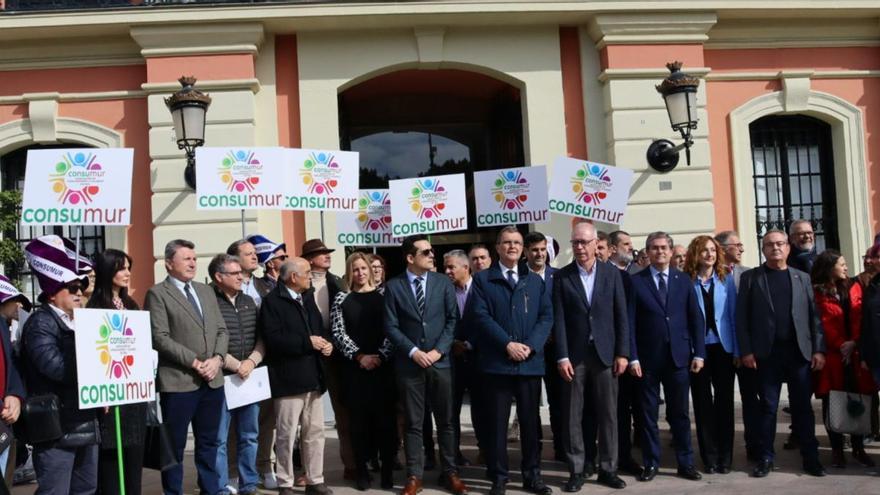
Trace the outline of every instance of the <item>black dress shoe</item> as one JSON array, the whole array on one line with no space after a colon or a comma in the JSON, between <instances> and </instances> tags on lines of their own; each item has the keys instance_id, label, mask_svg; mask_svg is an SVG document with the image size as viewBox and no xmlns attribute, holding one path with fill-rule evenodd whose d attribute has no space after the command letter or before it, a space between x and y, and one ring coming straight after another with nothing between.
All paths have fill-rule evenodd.
<instances>
[{"instance_id":1,"label":"black dress shoe","mask_svg":"<svg viewBox=\"0 0 880 495\"><path fill-rule=\"evenodd\" d=\"M679 467L677 471L677 475L682 478L693 481L701 480L702 476L696 468L692 464L691 466Z\"/></svg>"},{"instance_id":2,"label":"black dress shoe","mask_svg":"<svg viewBox=\"0 0 880 495\"><path fill-rule=\"evenodd\" d=\"M583 486L585 482L585 477L581 473L577 474L571 474L569 478L562 487L562 491L572 493L580 491Z\"/></svg>"},{"instance_id":3,"label":"black dress shoe","mask_svg":"<svg viewBox=\"0 0 880 495\"><path fill-rule=\"evenodd\" d=\"M719 474L729 474L731 470L731 468L729 464L723 463L719 463L719 464L715 466L715 472Z\"/></svg>"},{"instance_id":4,"label":"black dress shoe","mask_svg":"<svg viewBox=\"0 0 880 495\"><path fill-rule=\"evenodd\" d=\"M586 462L584 466L584 468L583 475L585 479L589 479L590 478L595 474L597 469L595 464L591 462Z\"/></svg>"},{"instance_id":5,"label":"black dress shoe","mask_svg":"<svg viewBox=\"0 0 880 495\"><path fill-rule=\"evenodd\" d=\"M755 467L752 472L752 477L758 478L762 478L768 476L769 472L773 470L773 462L765 459L759 462Z\"/></svg>"},{"instance_id":6,"label":"black dress shoe","mask_svg":"<svg viewBox=\"0 0 880 495\"><path fill-rule=\"evenodd\" d=\"M493 482L492 486L489 492L489 495L506 495L506 481L497 481Z\"/></svg>"},{"instance_id":7,"label":"black dress shoe","mask_svg":"<svg viewBox=\"0 0 880 495\"><path fill-rule=\"evenodd\" d=\"M544 483L543 479L539 477L523 482L523 489L529 492L533 493L537 495L552 495L552 489Z\"/></svg>"},{"instance_id":8,"label":"black dress shoe","mask_svg":"<svg viewBox=\"0 0 880 495\"><path fill-rule=\"evenodd\" d=\"M658 472L658 468L655 466L645 466L642 471L638 477L638 480L645 482L650 481L654 479Z\"/></svg>"},{"instance_id":9,"label":"black dress shoe","mask_svg":"<svg viewBox=\"0 0 880 495\"><path fill-rule=\"evenodd\" d=\"M818 460L803 463L803 468L804 472L812 476L819 477L823 477L827 474L824 468Z\"/></svg>"},{"instance_id":10,"label":"black dress shoe","mask_svg":"<svg viewBox=\"0 0 880 495\"><path fill-rule=\"evenodd\" d=\"M597 481L601 484L609 487L615 489L622 489L626 487L626 483L615 473L608 472L600 470L598 474Z\"/></svg>"},{"instance_id":11,"label":"black dress shoe","mask_svg":"<svg viewBox=\"0 0 880 495\"><path fill-rule=\"evenodd\" d=\"M717 472L717 468L715 464L710 464L705 466L704 471L705 474L714 474Z\"/></svg>"},{"instance_id":12,"label":"black dress shoe","mask_svg":"<svg viewBox=\"0 0 880 495\"><path fill-rule=\"evenodd\" d=\"M631 475L635 476L639 476L642 471L642 467L634 460L631 458L619 464L619 470Z\"/></svg>"}]
</instances>

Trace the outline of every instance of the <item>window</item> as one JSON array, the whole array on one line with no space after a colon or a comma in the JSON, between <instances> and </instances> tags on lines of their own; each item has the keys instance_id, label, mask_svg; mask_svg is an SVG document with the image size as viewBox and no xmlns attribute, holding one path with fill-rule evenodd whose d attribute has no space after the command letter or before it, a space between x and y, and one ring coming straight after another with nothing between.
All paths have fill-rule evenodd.
<instances>
[{"instance_id":1,"label":"window","mask_svg":"<svg viewBox=\"0 0 880 495\"><path fill-rule=\"evenodd\" d=\"M830 126L818 119L799 116L772 116L761 118L750 125L756 212L757 238L760 247L762 237L767 230L775 228L787 231L793 220L802 219L810 221L816 234L816 248L818 253L827 248L839 249Z\"/></svg>"},{"instance_id":2,"label":"window","mask_svg":"<svg viewBox=\"0 0 880 495\"><path fill-rule=\"evenodd\" d=\"M0 170L2 170L2 190L16 189L22 191L24 187L27 151L31 149L67 148L78 145L64 144L66 145L33 146L16 150L0 157ZM43 227L36 227L19 224L14 231L3 232L3 236L16 238L22 250L29 241L43 235L55 234L75 240L76 236L76 227L51 226ZM105 249L105 228L101 226L82 226L80 240L80 251L92 259ZM32 301L36 301L36 296L40 294L39 284L31 274L26 262L20 264L4 266L4 273L11 279L20 281L22 293L28 296Z\"/></svg>"}]
</instances>

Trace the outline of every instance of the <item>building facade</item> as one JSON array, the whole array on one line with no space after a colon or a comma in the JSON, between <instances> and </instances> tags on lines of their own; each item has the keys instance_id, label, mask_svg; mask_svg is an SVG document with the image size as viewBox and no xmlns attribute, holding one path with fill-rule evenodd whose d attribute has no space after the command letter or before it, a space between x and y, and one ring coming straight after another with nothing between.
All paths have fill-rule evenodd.
<instances>
[{"instance_id":1,"label":"building facade","mask_svg":"<svg viewBox=\"0 0 880 495\"><path fill-rule=\"evenodd\" d=\"M206 146L285 146L361 151L361 187L381 187L390 178L516 166L548 165L563 154L636 170L624 229L633 234L638 248L647 233L662 228L682 244L699 234L737 228L746 247L746 264L758 264L760 233L808 217L820 235L820 246L839 247L855 266L877 231L879 169L874 164L880 155L880 89L880 4L865 0L840 0L832 5L805 0L579 1L415 1L403 2L273 1L231 2L168 1L34 2L7 0L0 13L0 166L4 190L22 186L24 149L49 146L132 147L135 151L131 228L86 228L86 246L124 248L135 258L134 281L140 295L162 273L163 244L177 236L195 240L202 265L241 235L240 212L198 211L183 178L185 160L174 141L171 117L162 99L178 89L180 75L193 75L214 100L207 114ZM690 162L662 175L648 168L644 152L658 137L680 142L671 129L663 101L654 88L668 73L664 63L677 60L702 80L698 91L699 121ZM334 214L259 211L246 213L247 229L298 247L305 239L322 236L336 248ZM452 246L492 239L492 231L472 230L433 237L434 244ZM565 259L570 218L555 215L550 223L534 227L559 239ZM334 266L341 267L344 250L339 249ZM40 233L19 229L21 239Z\"/></svg>"}]
</instances>

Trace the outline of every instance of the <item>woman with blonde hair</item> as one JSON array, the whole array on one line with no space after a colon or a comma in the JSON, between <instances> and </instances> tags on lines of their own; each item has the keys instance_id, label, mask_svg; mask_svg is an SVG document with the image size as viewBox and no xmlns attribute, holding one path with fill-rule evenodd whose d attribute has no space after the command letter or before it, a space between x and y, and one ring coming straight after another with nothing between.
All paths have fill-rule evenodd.
<instances>
[{"instance_id":1,"label":"woman with blonde hair","mask_svg":"<svg viewBox=\"0 0 880 495\"><path fill-rule=\"evenodd\" d=\"M370 478L366 464L378 446L381 462L381 487L389 490L393 484L392 475L397 443L394 379L389 361L391 354L391 345L384 333L383 323L384 297L381 291L376 288L368 254L356 252L347 257L344 281L349 290L339 293L334 300L331 311L331 327L335 346L346 361L342 371L345 385L343 397L351 411L358 411L350 416L350 427L357 471L356 484L358 491L370 489Z\"/></svg>"},{"instance_id":2,"label":"woman with blonde hair","mask_svg":"<svg viewBox=\"0 0 880 495\"><path fill-rule=\"evenodd\" d=\"M706 357L703 371L691 375L691 387L700 453L707 474L719 473L726 474L730 472L732 459L734 431L734 405L733 394L735 371L735 361L739 356L735 332L736 289L733 278L724 264L719 243L710 236L703 235L695 237L688 247L683 271L691 277L700 307L706 322Z\"/></svg>"}]
</instances>

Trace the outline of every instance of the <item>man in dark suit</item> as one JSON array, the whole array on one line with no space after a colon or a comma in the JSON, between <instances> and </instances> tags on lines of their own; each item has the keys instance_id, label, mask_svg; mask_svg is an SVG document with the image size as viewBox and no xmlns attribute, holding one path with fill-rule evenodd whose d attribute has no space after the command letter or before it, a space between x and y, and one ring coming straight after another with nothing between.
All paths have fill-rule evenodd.
<instances>
[{"instance_id":1,"label":"man in dark suit","mask_svg":"<svg viewBox=\"0 0 880 495\"><path fill-rule=\"evenodd\" d=\"M395 348L395 364L401 399L405 405L406 433L404 443L407 468L407 480L402 495L414 495L421 491L424 466L422 428L425 411L425 401L429 402L436 422L443 469L440 482L456 495L466 494L467 488L459 477L455 461L455 436L452 421L452 379L450 353L459 314L453 285L446 276L434 272L434 250L425 235L414 235L404 239L402 249L408 267L404 273L387 281L385 288L385 331Z\"/></svg>"},{"instance_id":2,"label":"man in dark suit","mask_svg":"<svg viewBox=\"0 0 880 495\"><path fill-rule=\"evenodd\" d=\"M523 236L513 225L500 229L496 243L499 261L475 276L468 316L473 323L476 344L480 352L479 367L484 374L483 381L489 421L487 474L492 483L490 495L504 495L509 477L507 450L507 428L512 400L516 399L517 414L519 419L522 454L521 468L524 489L539 495L548 495L553 492L543 481L540 470L539 411L541 380L545 372L543 351L553 323L552 304L546 284L526 267L519 264L523 248Z\"/></svg>"},{"instance_id":3,"label":"man in dark suit","mask_svg":"<svg viewBox=\"0 0 880 495\"><path fill-rule=\"evenodd\" d=\"M594 426L598 428L600 466L598 482L619 490L627 485L617 476L618 446L617 414L618 376L626 371L630 346L627 306L622 279L618 269L609 264L599 262L596 257L596 228L591 224L584 222L575 225L570 238L575 261L555 273L553 299L555 320L554 333L558 372L564 381L561 387L564 444L566 449L570 478L562 490L569 492L578 492L585 482L585 464L593 460L585 458L583 419L585 407L593 409Z\"/></svg>"},{"instance_id":4,"label":"man in dark suit","mask_svg":"<svg viewBox=\"0 0 880 495\"><path fill-rule=\"evenodd\" d=\"M762 239L762 249L766 263L742 274L737 300L736 319L736 332L743 366L757 371L760 419L759 450L761 458L752 473L753 477L764 477L773 469L774 455L773 443L776 431L776 417L782 381L787 382L793 422L793 433L799 439L804 471L815 476L825 476L825 471L818 459L818 443L815 436L815 423L810 401L812 392L811 372L824 366L825 345L823 331L814 304L814 295L809 275L788 266L789 245L786 233L775 229L767 232Z\"/></svg>"},{"instance_id":5,"label":"man in dark suit","mask_svg":"<svg viewBox=\"0 0 880 495\"><path fill-rule=\"evenodd\" d=\"M222 368L225 362L228 342L227 329L213 290L205 285L194 281L196 270L195 246L190 240L171 240L165 247L165 267L169 277L147 290L145 307L150 313L153 346L159 357L157 378L164 418L171 431L177 458L182 460L190 422L195 439L195 456L200 490L209 493L217 493L220 489L216 463L219 440L218 433L224 400ZM178 465L162 472L163 491L167 494L182 494L183 466Z\"/></svg>"},{"instance_id":6,"label":"man in dark suit","mask_svg":"<svg viewBox=\"0 0 880 495\"><path fill-rule=\"evenodd\" d=\"M302 297L310 287L309 263L303 258L292 258L281 265L278 284L263 300L260 311L259 329L266 346L266 359L276 418L276 439L277 479L281 495L292 495L295 481L292 457L298 425L302 427L303 459L306 481L305 493L309 495L333 495L324 482L323 464L324 450L324 419L322 395L326 389L320 359L331 354L333 347L322 325L321 316L312 298Z\"/></svg>"},{"instance_id":7,"label":"man in dark suit","mask_svg":"<svg viewBox=\"0 0 880 495\"><path fill-rule=\"evenodd\" d=\"M632 335L630 373L641 378L640 395L643 424L643 459L645 465L639 481L650 481L657 475L660 458L660 446L658 422L660 384L662 383L667 406L667 419L671 426L679 476L686 479L699 480L701 475L694 466L690 434L691 430L689 415L689 370L695 374L702 369L705 356L705 323L689 277L670 266L673 243L672 238L664 232L653 232L647 237L646 247L651 265L631 276L632 295L629 305L629 316Z\"/></svg>"}]
</instances>

